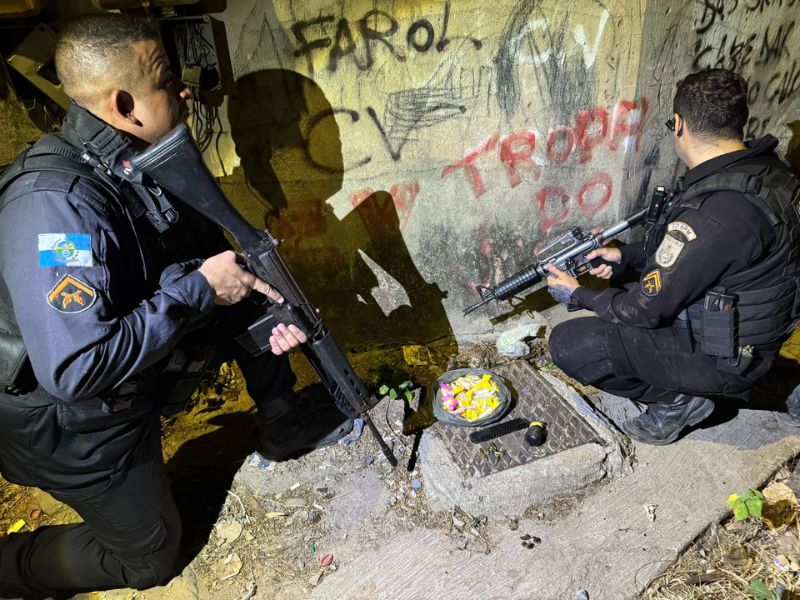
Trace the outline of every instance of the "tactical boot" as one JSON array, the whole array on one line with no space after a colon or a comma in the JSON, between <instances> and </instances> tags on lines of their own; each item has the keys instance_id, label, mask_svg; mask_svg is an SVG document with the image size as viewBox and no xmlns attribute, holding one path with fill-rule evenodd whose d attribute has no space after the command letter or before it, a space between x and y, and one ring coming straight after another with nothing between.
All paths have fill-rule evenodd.
<instances>
[{"instance_id":1,"label":"tactical boot","mask_svg":"<svg viewBox=\"0 0 800 600\"><path fill-rule=\"evenodd\" d=\"M632 438L643 443L658 445L666 445L676 441L684 429L697 424L706 419L714 411L714 402L708 398L678 394L670 404L649 404L646 411L640 415L623 423L621 429Z\"/></svg>"},{"instance_id":2,"label":"tactical boot","mask_svg":"<svg viewBox=\"0 0 800 600\"><path fill-rule=\"evenodd\" d=\"M349 433L353 426L353 419L340 411L330 396L324 396L306 400L298 399L291 411L283 417L267 424L262 424L257 443L257 452L264 458L271 461L283 461L297 458L312 451L335 443Z\"/></svg>"}]
</instances>

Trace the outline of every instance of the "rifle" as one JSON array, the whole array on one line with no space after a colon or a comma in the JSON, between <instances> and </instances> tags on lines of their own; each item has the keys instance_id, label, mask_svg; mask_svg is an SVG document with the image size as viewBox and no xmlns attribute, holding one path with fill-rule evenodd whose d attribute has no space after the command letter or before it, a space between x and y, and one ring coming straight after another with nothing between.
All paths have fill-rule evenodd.
<instances>
[{"instance_id":1,"label":"rifle","mask_svg":"<svg viewBox=\"0 0 800 600\"><path fill-rule=\"evenodd\" d=\"M465 316L494 300L505 300L545 279L550 274L545 265L552 264L575 277L589 270L593 265L585 256L591 251L602 246L610 238L642 223L654 224L673 195L659 185L654 191L649 207L597 234L587 233L576 227L550 243L539 252L534 263L493 287L481 286L477 288L481 301L464 309L463 314Z\"/></svg>"},{"instance_id":2,"label":"rifle","mask_svg":"<svg viewBox=\"0 0 800 600\"><path fill-rule=\"evenodd\" d=\"M350 408L360 415L378 442L389 463L397 467L397 460L366 412L377 403L377 399L370 396L339 346L297 283L277 249L279 242L266 230L262 231L250 225L232 206L207 168L187 126L181 124L161 140L133 158L125 166L124 175L134 181L143 174L232 235L244 253L246 268L256 276L272 285L286 300L281 304L268 302L265 314L248 328L247 332L238 338L239 342L255 356L270 349L269 338L273 327L280 323L296 325L308 336L308 343L302 345L303 351L340 409L347 414Z\"/></svg>"}]
</instances>

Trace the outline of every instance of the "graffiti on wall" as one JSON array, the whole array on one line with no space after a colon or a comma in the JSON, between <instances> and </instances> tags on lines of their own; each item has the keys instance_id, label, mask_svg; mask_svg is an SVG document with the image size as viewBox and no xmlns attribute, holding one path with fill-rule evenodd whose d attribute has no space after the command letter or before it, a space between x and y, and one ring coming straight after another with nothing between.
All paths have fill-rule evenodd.
<instances>
[{"instance_id":1,"label":"graffiti on wall","mask_svg":"<svg viewBox=\"0 0 800 600\"><path fill-rule=\"evenodd\" d=\"M792 42L799 32L796 19L786 19L785 15L794 13L790 9L800 6L800 0L703 0L695 23L692 71L710 68L727 68L745 76L749 84L748 100L751 107L758 107L769 113L780 115L800 90L800 59L793 52L795 46ZM746 137L758 137L768 132L773 118L770 114L752 114L746 128Z\"/></svg>"},{"instance_id":2,"label":"graffiti on wall","mask_svg":"<svg viewBox=\"0 0 800 600\"><path fill-rule=\"evenodd\" d=\"M568 11L559 18L550 18L544 13L542 1L519 2L510 14L501 36L494 62L496 67L498 83L496 92L498 104L509 118L516 113L522 102L522 77L533 73L538 93L553 102L573 91L581 89L581 84L591 80L601 43L606 35L611 15L609 9L600 2L592 6L600 11L592 15L593 31L584 23L571 21L575 11ZM615 61L617 57L607 56L604 60Z\"/></svg>"},{"instance_id":3,"label":"graffiti on wall","mask_svg":"<svg viewBox=\"0 0 800 600\"><path fill-rule=\"evenodd\" d=\"M522 183L521 170L528 171L534 181L540 179L546 166L563 164L572 158L579 165L591 163L598 147L603 146L614 152L629 140L634 150L638 150L648 109L647 98L634 100L620 100L616 105L610 118L605 108L595 107L579 111L574 117L574 124L562 125L552 128L537 149L537 132L533 130L521 130L501 137L499 133L493 134L471 149L460 159L446 166L441 172L441 177L446 178L456 173L463 173L474 197L479 199L487 190L484 170L500 164L505 173L508 186L513 189ZM578 207L583 215L590 216L601 210L609 201L612 191L611 177L602 171L591 174L572 194L561 186L545 185L533 191L533 199L540 212L540 227L544 232L568 219L574 207Z\"/></svg>"},{"instance_id":4,"label":"graffiti on wall","mask_svg":"<svg viewBox=\"0 0 800 600\"><path fill-rule=\"evenodd\" d=\"M430 51L442 53L455 41L466 40L478 51L482 48L482 41L469 36L454 35L450 30L450 0L443 3L443 13L439 19L438 30L432 21L426 18L417 19L406 27L390 12L373 8L353 23L345 17L338 18L333 14L323 14L309 20L297 20L290 28L296 42L294 57L305 57L310 72L314 73L314 58L319 53L327 53L327 71L335 73L343 60L348 59L361 71L368 71L375 63L375 44L383 46L396 61L403 62L414 53L424 54Z\"/></svg>"}]
</instances>

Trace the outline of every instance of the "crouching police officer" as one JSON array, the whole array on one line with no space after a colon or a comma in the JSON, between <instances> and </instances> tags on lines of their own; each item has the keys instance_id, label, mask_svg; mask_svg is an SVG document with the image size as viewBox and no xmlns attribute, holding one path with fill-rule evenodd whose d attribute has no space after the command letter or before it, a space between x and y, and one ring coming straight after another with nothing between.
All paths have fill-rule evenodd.
<instances>
[{"instance_id":1,"label":"crouching police officer","mask_svg":"<svg viewBox=\"0 0 800 600\"><path fill-rule=\"evenodd\" d=\"M163 470L159 412L170 395L169 386L199 372L201 366L216 358L237 358L258 409L261 429L257 448L267 459L284 460L333 442L349 431L353 421L324 399L301 402L292 390L295 380L285 352L307 340L298 328L278 325L270 338L272 352L258 358L247 357L229 337L254 317L257 305L245 300L254 290L280 301L278 292L242 268L219 231L189 207L158 188L128 183L119 178L121 151L140 150L162 138L185 118L189 88L172 73L157 31L144 21L112 14L78 19L63 31L56 49L56 66L65 90L73 101L61 131L45 137L20 156L0 182L0 473L10 482L39 487L74 508L84 520L81 524L44 527L0 539L0 597L70 596L76 592L117 587L146 588L169 580L180 541L180 520Z\"/></svg>"},{"instance_id":2,"label":"crouching police officer","mask_svg":"<svg viewBox=\"0 0 800 600\"><path fill-rule=\"evenodd\" d=\"M590 290L554 267L547 281L555 298L595 312L597 316L566 321L554 328L549 342L554 362L569 375L612 394L647 403L646 411L621 426L635 440L651 444L668 444L678 439L684 430L705 420L715 408L711 397L745 397L758 378L768 370L798 319L798 276L800 272L800 222L797 211L798 183L774 152L778 142L772 135L743 143L743 129L748 120L747 83L731 71L716 69L691 74L677 84L672 117L666 125L672 131L677 155L689 169L678 181L673 199L656 223L647 230L643 243L598 249L587 255L607 262L589 272L605 279L630 266L642 273L639 283L628 289Z\"/></svg>"}]
</instances>

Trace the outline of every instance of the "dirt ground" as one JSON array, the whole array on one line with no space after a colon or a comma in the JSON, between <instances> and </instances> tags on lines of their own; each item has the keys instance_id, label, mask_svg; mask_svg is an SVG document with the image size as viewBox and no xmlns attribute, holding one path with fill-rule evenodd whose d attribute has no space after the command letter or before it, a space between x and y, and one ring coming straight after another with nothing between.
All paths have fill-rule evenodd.
<instances>
[{"instance_id":1,"label":"dirt ground","mask_svg":"<svg viewBox=\"0 0 800 600\"><path fill-rule=\"evenodd\" d=\"M432 422L419 390L411 403L385 398L370 414L400 460L401 468L392 469L365 428L357 444L332 446L295 461L268 465L242 465L252 451L255 432L253 409L235 365L224 365L192 399L189 410L163 422L164 458L183 521L182 574L167 586L144 591L120 590L80 595L88 599L188 600L193 599L307 598L324 577L350 558L353 536L361 551L421 525L446 531L455 548L470 548L480 552L491 551L491 540L484 536L485 517L458 512L435 513L426 506L424 485L414 464L416 432ZM784 595L765 596L765 600L800 599L798 574L774 566L777 554L800 560L800 524L796 521L772 530L759 520L729 521L714 525L686 551L680 560L646 590L642 600L754 598L748 588L755 579ZM427 346L376 349L353 356L354 367L372 389L413 380L415 389L426 390L448 368L491 365L503 360L489 344L458 352L454 344L445 341ZM37 489L22 488L0 480L0 536L21 523L23 531L51 524L79 521L78 515ZM301 387L317 379L299 354L292 359ZM538 367L551 369L545 345L538 344L529 357ZM800 478L789 465L774 477L800 490ZM553 507L535 507L540 516L552 510L568 510L576 502L562 502ZM787 344L788 356L800 355L800 339L797 335ZM582 393L591 397L592 388L580 388Z\"/></svg>"}]
</instances>

